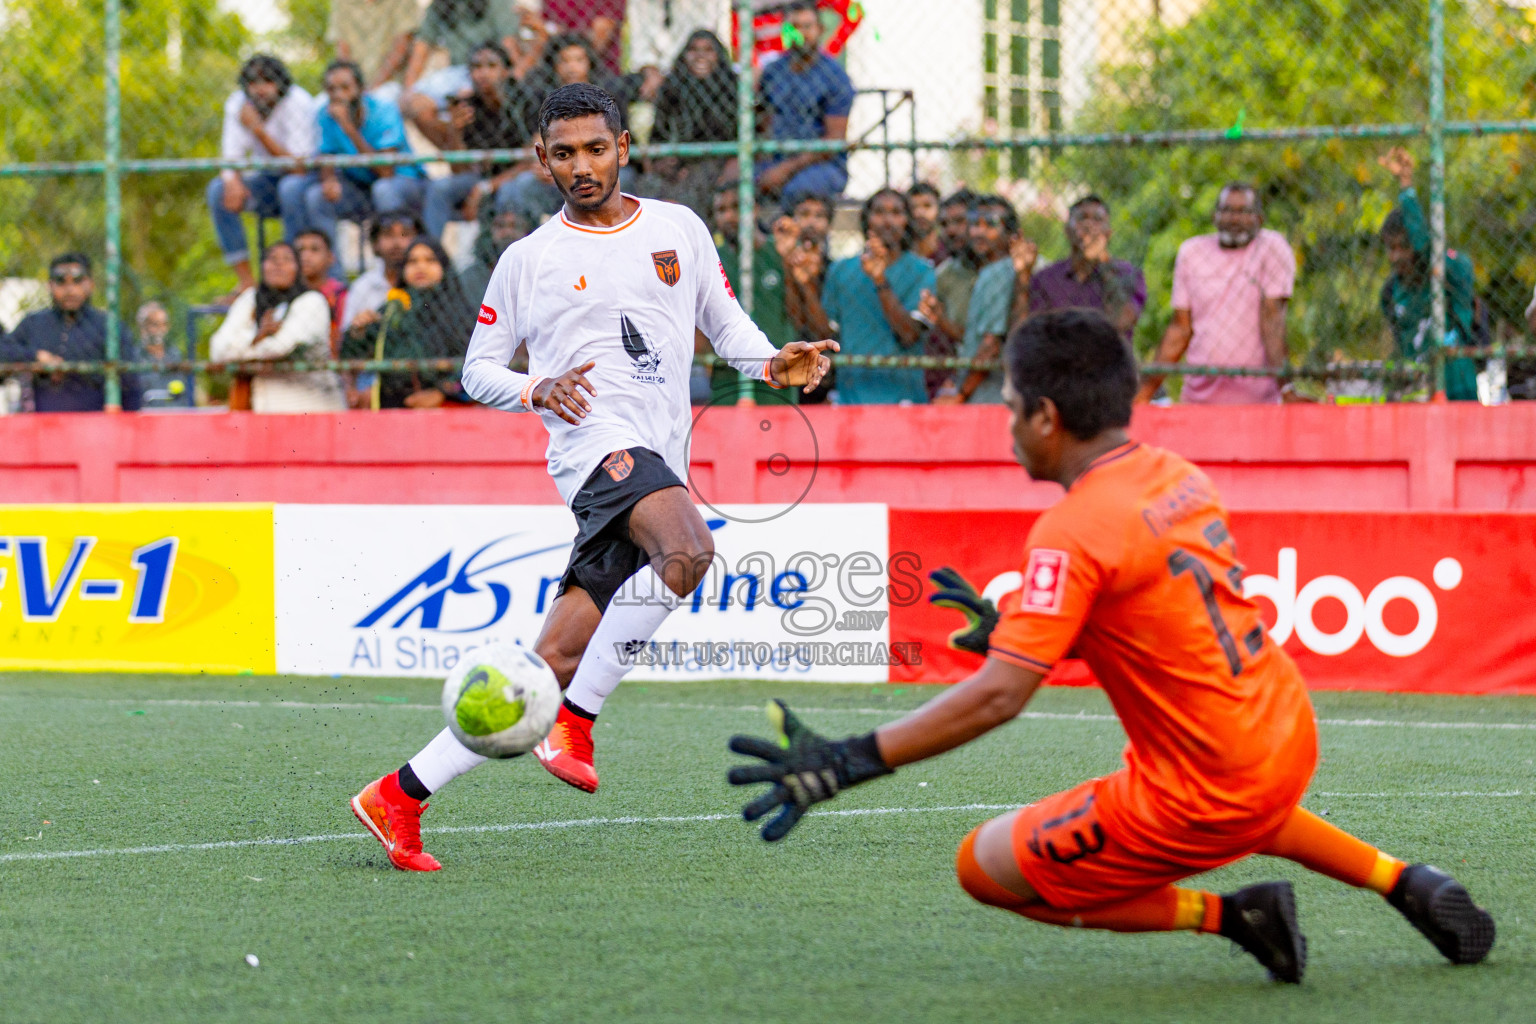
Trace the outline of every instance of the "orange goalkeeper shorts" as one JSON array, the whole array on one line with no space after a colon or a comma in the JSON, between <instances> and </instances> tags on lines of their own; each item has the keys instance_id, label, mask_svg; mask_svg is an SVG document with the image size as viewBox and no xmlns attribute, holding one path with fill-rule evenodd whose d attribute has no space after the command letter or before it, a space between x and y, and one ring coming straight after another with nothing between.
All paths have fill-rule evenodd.
<instances>
[{"instance_id":1,"label":"orange goalkeeper shorts","mask_svg":"<svg viewBox=\"0 0 1536 1024\"><path fill-rule=\"evenodd\" d=\"M1147 800L1136 797L1130 775L1123 770L1045 798L1020 810L1012 829L1013 852L1022 875L1048 905L1061 910L1084 909L1121 902L1261 851L1301 798L1263 811L1236 836L1196 826L1174 836L1166 823L1146 815Z\"/></svg>"}]
</instances>

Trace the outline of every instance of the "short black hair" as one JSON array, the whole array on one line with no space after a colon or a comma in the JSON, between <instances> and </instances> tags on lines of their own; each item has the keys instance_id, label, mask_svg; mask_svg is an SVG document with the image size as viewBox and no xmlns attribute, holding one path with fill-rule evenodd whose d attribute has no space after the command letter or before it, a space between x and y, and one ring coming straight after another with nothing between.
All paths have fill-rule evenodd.
<instances>
[{"instance_id":1,"label":"short black hair","mask_svg":"<svg viewBox=\"0 0 1536 1024\"><path fill-rule=\"evenodd\" d=\"M808 202L819 204L823 209L830 222L835 214L835 206L833 201L829 196L819 193L807 193L796 199L791 209L791 214L801 206Z\"/></svg>"},{"instance_id":2,"label":"short black hair","mask_svg":"<svg viewBox=\"0 0 1536 1024\"><path fill-rule=\"evenodd\" d=\"M1026 416L1033 413L1043 398L1050 398L1059 411L1064 428L1080 440L1088 440L1108 429L1128 426L1138 384L1136 364L1132 352L1114 325L1098 310L1072 308L1046 312L1028 318L1010 334L1004 355L1009 384L1020 398Z\"/></svg>"},{"instance_id":3,"label":"short black hair","mask_svg":"<svg viewBox=\"0 0 1536 1024\"><path fill-rule=\"evenodd\" d=\"M268 54L258 53L247 59L240 69L238 80L239 85L243 89L254 81L263 80L275 83L280 87L280 93L285 97L293 82L292 75L285 63L276 57Z\"/></svg>"},{"instance_id":4,"label":"short black hair","mask_svg":"<svg viewBox=\"0 0 1536 1024\"><path fill-rule=\"evenodd\" d=\"M307 236L312 236L320 238L326 245L329 250L334 251L334 244L330 235L323 229L316 227L309 227L295 234L292 240L296 243L299 240Z\"/></svg>"},{"instance_id":5,"label":"short black hair","mask_svg":"<svg viewBox=\"0 0 1536 1024\"><path fill-rule=\"evenodd\" d=\"M350 60L338 58L332 60L324 69L322 76L322 83L333 72L339 70L346 70L354 77L354 81L361 90L366 82L361 67L355 62Z\"/></svg>"},{"instance_id":6,"label":"short black hair","mask_svg":"<svg viewBox=\"0 0 1536 1024\"><path fill-rule=\"evenodd\" d=\"M712 192L716 195L724 193L738 194L740 184L739 179L733 178L728 178L717 183Z\"/></svg>"},{"instance_id":7,"label":"short black hair","mask_svg":"<svg viewBox=\"0 0 1536 1024\"><path fill-rule=\"evenodd\" d=\"M513 62L508 52L500 42L494 39L487 39L474 47L470 52L469 56L472 60L475 55L484 52L492 52L501 60L504 65L510 68Z\"/></svg>"},{"instance_id":8,"label":"short black hair","mask_svg":"<svg viewBox=\"0 0 1536 1024\"><path fill-rule=\"evenodd\" d=\"M1401 209L1395 207L1389 213L1382 223L1379 234L1383 241L1393 238L1408 239L1408 232L1404 216Z\"/></svg>"},{"instance_id":9,"label":"short black hair","mask_svg":"<svg viewBox=\"0 0 1536 1024\"><path fill-rule=\"evenodd\" d=\"M910 187L907 194L910 199L920 195L929 195L934 197L936 201L940 198L940 194L936 186L928 182L920 181Z\"/></svg>"},{"instance_id":10,"label":"short black hair","mask_svg":"<svg viewBox=\"0 0 1536 1024\"><path fill-rule=\"evenodd\" d=\"M88 256L82 252L76 251L67 251L56 256L51 260L48 269L50 276L59 267L69 265L80 265L88 278L92 273L92 263Z\"/></svg>"},{"instance_id":11,"label":"short black hair","mask_svg":"<svg viewBox=\"0 0 1536 1024\"><path fill-rule=\"evenodd\" d=\"M588 83L571 83L551 92L541 106L538 117L539 135L545 137L550 124L556 121L570 120L595 115L603 117L606 126L617 137L623 130L623 121L616 99L604 90Z\"/></svg>"},{"instance_id":12,"label":"short black hair","mask_svg":"<svg viewBox=\"0 0 1536 1024\"><path fill-rule=\"evenodd\" d=\"M898 200L907 219L907 224L902 236L901 247L903 251L910 250L914 236L913 226L911 222L911 208L907 195L899 190L891 187L884 187L872 194L863 205L860 216L861 235L868 236L870 217L874 204L883 197L890 196Z\"/></svg>"},{"instance_id":13,"label":"short black hair","mask_svg":"<svg viewBox=\"0 0 1536 1024\"><path fill-rule=\"evenodd\" d=\"M1080 208L1091 205L1097 205L1105 211L1107 216L1110 212L1109 204L1102 197L1095 193L1089 193L1071 204L1068 211L1068 219L1075 215Z\"/></svg>"},{"instance_id":14,"label":"short black hair","mask_svg":"<svg viewBox=\"0 0 1536 1024\"><path fill-rule=\"evenodd\" d=\"M962 205L969 209L975 204L977 196L974 192L965 187L961 187L942 199L940 205L941 209L955 205Z\"/></svg>"},{"instance_id":15,"label":"short black hair","mask_svg":"<svg viewBox=\"0 0 1536 1024\"><path fill-rule=\"evenodd\" d=\"M378 214L374 218L369 231L369 243L376 243L384 228L404 223L412 227L414 235L422 235L426 233L422 220L414 213L407 209L400 209Z\"/></svg>"},{"instance_id":16,"label":"short black hair","mask_svg":"<svg viewBox=\"0 0 1536 1024\"><path fill-rule=\"evenodd\" d=\"M970 209L977 210L983 207L996 208L1003 211L1004 227L1008 234L1013 235L1019 233L1020 227L1018 215L1011 202L1002 195L994 193L977 195Z\"/></svg>"}]
</instances>

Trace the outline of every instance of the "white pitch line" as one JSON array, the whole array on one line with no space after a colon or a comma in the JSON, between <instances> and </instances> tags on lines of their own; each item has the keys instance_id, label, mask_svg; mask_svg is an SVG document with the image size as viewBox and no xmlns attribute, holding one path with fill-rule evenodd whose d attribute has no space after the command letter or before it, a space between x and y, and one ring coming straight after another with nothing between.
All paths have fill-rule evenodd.
<instances>
[{"instance_id":1,"label":"white pitch line","mask_svg":"<svg viewBox=\"0 0 1536 1024\"><path fill-rule=\"evenodd\" d=\"M15 852L0 854L0 863L191 852L274 846L293 846L324 842L373 838L366 831L280 838L269 838L66 851ZM427 835L502 833L589 827L705 823L740 819L739 813L716 813L702 815L635 817L607 817L432 828L422 830ZM807 817L857 817L935 813L1015 810L1023 803L998 804L972 803L946 806L853 808L813 812ZM1343 798L1350 797L1382 799L1461 798L1506 798L1536 795L1519 790L1490 792L1467 791L1382 793L1310 792L1308 798Z\"/></svg>"},{"instance_id":2,"label":"white pitch line","mask_svg":"<svg viewBox=\"0 0 1536 1024\"><path fill-rule=\"evenodd\" d=\"M440 705L407 703L396 701L358 702L310 702L283 700L273 701L162 698L138 700L119 698L39 697L33 698L6 696L0 700L41 699L74 701L136 707L151 706L218 707L237 709L360 710L394 709L417 711L440 711ZM1536 722L1451 722L1356 718L1320 718L1319 724L1327 726L1455 730L1536 731ZM763 711L763 705L709 705L673 702L646 702L643 707L670 710L753 713ZM915 708L834 707L796 707L795 711L808 714L848 714L894 716L909 712ZM1116 715L1083 712L1067 713L1024 711L1018 718L1041 720L1095 722L1119 722Z\"/></svg>"},{"instance_id":3,"label":"white pitch line","mask_svg":"<svg viewBox=\"0 0 1536 1024\"><path fill-rule=\"evenodd\" d=\"M191 844L165 844L150 846L63 851L16 852L0 854L0 863L128 855L159 854L270 846L306 845L311 843L372 838L366 831L293 837L232 840ZM433 828L423 829L424 834L498 833L603 826L698 823L740 819L740 813L719 813L705 815L638 817L612 817ZM1016 809L1020 804L975 804L928 807L884 808L855 808L814 812L810 817L844 817Z\"/></svg>"}]
</instances>

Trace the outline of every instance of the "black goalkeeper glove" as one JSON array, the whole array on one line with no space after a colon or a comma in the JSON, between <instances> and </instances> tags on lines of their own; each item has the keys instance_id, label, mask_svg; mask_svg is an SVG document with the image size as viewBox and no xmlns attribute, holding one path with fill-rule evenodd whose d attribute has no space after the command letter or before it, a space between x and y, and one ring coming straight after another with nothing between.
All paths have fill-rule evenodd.
<instances>
[{"instance_id":1,"label":"black goalkeeper glove","mask_svg":"<svg viewBox=\"0 0 1536 1024\"><path fill-rule=\"evenodd\" d=\"M948 641L950 647L984 656L988 654L990 636L998 622L999 614L994 603L980 594L957 570L946 566L933 571L929 577L939 589L928 598L936 606L954 608L966 616L966 625L950 634Z\"/></svg>"},{"instance_id":2,"label":"black goalkeeper glove","mask_svg":"<svg viewBox=\"0 0 1536 1024\"><path fill-rule=\"evenodd\" d=\"M813 804L832 799L840 790L892 772L881 756L873 732L833 742L809 729L777 698L768 705L768 714L778 733L776 742L742 734L732 737L728 746L732 752L760 759L763 763L731 768L727 776L731 785L773 784L769 791L743 807L743 819L753 822L779 807L781 812L761 828L761 837L770 842L784 838Z\"/></svg>"}]
</instances>

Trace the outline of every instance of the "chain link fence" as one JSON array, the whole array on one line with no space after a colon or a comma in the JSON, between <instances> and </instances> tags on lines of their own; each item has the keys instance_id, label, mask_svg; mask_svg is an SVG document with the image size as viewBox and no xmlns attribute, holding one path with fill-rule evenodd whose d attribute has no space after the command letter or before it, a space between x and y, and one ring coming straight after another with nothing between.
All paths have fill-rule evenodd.
<instances>
[{"instance_id":1,"label":"chain link fence","mask_svg":"<svg viewBox=\"0 0 1536 1024\"><path fill-rule=\"evenodd\" d=\"M917 401L960 387L1013 317L1068 300L1137 306L1126 333L1173 400L1271 400L1283 384L1287 397L1343 400L1536 397L1527 312L1536 286L1535 205L1521 178L1536 155L1536 6L1519 0L1300 0L1270 5L1218 0L818 0L811 24L791 5L725 0L333 0L233 0L8 0L0 11L12 54L0 71L0 224L0 323L9 329L47 294L35 284L54 254L78 249L95 263L96 299L125 330L131 352L108 330L98 361L146 364L136 313L151 299L167 307L173 335L163 360L189 360L202 400L223 400L233 384L207 347L232 294L260 274L263 249L312 225L331 233L338 265L362 304L389 314L390 276L379 271L382 215L404 208L447 247L445 270L472 307L500 248L554 213L561 201L532 156L538 102L563 81L590 80L619 96L637 146L627 189L690 204L713 226L742 301L777 342L839 326L848 370L928 375ZM1025 245L1008 246L1010 226L973 209L944 227L941 204L919 196L916 238L890 237L928 259L906 271L880 251L915 326L869 314L852 284L869 265L832 266L871 250L860 209L871 195L918 184L1006 197ZM342 299L328 347L293 352L310 369L409 373L395 359L461 356L467 336L442 349L399 347L412 330L377 329L348 348ZM279 100L240 74L257 52L281 61ZM1011 267L1012 303L970 283L990 263ZM350 93L324 72L339 54L357 63ZM922 308L923 290L936 291L950 334ZM278 112L312 96L302 131ZM408 293L392 309L402 324L424 305ZM15 371L33 358L12 343L0 361ZM955 303L975 294L1001 327ZM1108 217L1068 215L1089 194ZM964 243L949 273L932 266Z\"/></svg>"}]
</instances>

